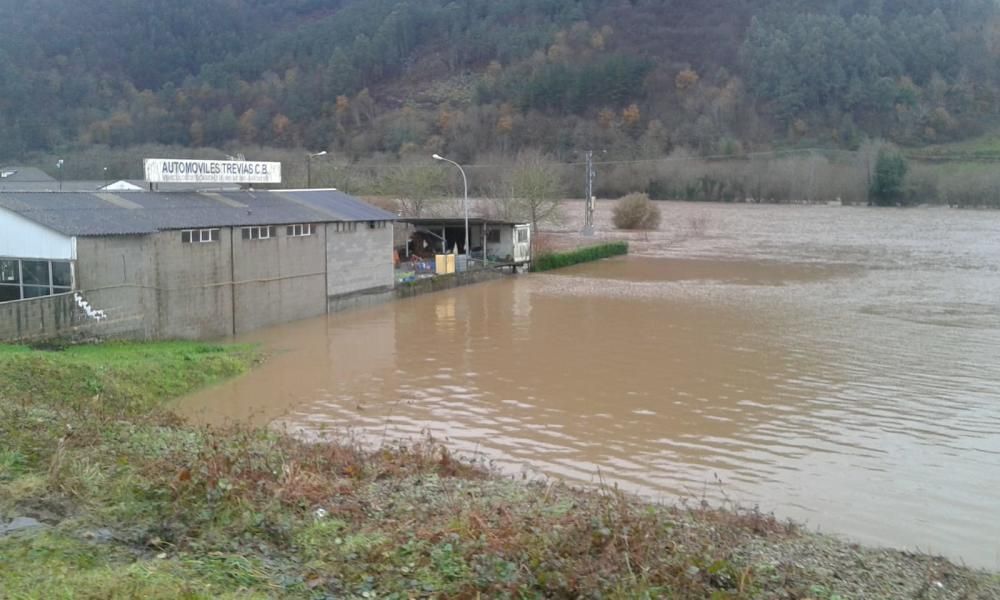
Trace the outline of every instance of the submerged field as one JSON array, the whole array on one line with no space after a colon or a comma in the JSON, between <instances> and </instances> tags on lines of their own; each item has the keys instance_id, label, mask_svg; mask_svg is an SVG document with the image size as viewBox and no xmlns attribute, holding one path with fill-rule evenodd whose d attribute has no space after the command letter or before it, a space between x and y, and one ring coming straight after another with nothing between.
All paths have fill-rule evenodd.
<instances>
[{"instance_id":1,"label":"submerged field","mask_svg":"<svg viewBox=\"0 0 1000 600\"><path fill-rule=\"evenodd\" d=\"M306 444L280 432L263 429L213 429L188 426L160 408L165 400L248 370L260 358L252 348L185 343L88 345L42 350L0 345L0 596L15 598L187 598L246 597L358 598L475 597L876 598L1000 598L1000 583L995 576L963 569L941 559L858 547L812 534L754 511L708 509L700 504L673 508L651 505L608 488L582 492L560 484L515 481L461 461L433 441L367 450L350 443Z\"/></svg>"}]
</instances>

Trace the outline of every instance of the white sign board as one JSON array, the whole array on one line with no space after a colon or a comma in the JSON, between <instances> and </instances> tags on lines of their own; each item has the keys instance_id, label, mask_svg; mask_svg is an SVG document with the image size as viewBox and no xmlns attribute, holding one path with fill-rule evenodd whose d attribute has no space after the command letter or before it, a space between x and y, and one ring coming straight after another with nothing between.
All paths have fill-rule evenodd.
<instances>
[{"instance_id":1,"label":"white sign board","mask_svg":"<svg viewBox=\"0 0 1000 600\"><path fill-rule=\"evenodd\" d=\"M277 162L200 160L172 159L144 159L145 181L155 183L281 183L281 163Z\"/></svg>"}]
</instances>

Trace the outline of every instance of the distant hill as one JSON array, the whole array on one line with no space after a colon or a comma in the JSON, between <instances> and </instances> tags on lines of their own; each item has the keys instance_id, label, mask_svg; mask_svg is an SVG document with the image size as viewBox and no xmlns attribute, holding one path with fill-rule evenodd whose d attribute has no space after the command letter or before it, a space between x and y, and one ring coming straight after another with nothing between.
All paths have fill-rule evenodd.
<instances>
[{"instance_id":1,"label":"distant hill","mask_svg":"<svg viewBox=\"0 0 1000 600\"><path fill-rule=\"evenodd\" d=\"M142 143L231 148L263 145L337 150L356 159L381 153L444 152L462 159L534 146L564 158L584 148L602 148L620 157L659 156L681 146L702 154L733 153L775 146L811 145L854 147L866 136L884 137L910 147L953 142L981 134L1000 111L1000 10L995 0L519 0L41 0L0 2L0 159L14 159L28 152L95 144L124 147Z\"/></svg>"}]
</instances>

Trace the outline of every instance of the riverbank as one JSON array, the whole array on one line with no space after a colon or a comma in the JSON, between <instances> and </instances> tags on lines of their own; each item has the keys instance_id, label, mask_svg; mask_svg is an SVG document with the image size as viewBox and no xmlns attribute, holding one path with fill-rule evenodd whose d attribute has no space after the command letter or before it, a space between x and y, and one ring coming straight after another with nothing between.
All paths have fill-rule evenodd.
<instances>
[{"instance_id":1,"label":"riverbank","mask_svg":"<svg viewBox=\"0 0 1000 600\"><path fill-rule=\"evenodd\" d=\"M652 505L609 488L583 492L557 483L517 482L456 458L434 440L367 451L350 442L311 445L267 429L214 429L188 426L160 408L164 400L247 370L259 359L251 348L182 343L112 344L44 350L0 346L0 588L7 597L305 597L555 597L806 598L1000 598L1000 582L995 575L960 568L941 559L899 552L867 549L808 532L755 511L716 510L700 505L669 507Z\"/></svg>"}]
</instances>

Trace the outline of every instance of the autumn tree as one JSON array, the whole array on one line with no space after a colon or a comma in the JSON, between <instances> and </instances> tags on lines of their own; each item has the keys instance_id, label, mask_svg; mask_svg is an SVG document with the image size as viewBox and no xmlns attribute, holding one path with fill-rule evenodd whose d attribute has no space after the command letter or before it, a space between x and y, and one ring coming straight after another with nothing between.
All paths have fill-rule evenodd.
<instances>
[{"instance_id":1,"label":"autumn tree","mask_svg":"<svg viewBox=\"0 0 1000 600\"><path fill-rule=\"evenodd\" d=\"M294 145L294 132L291 120L285 115L279 113L272 118L272 132L276 141L285 145Z\"/></svg>"},{"instance_id":2,"label":"autumn tree","mask_svg":"<svg viewBox=\"0 0 1000 600\"><path fill-rule=\"evenodd\" d=\"M623 123L628 130L632 132L637 132L641 119L641 111L639 107L636 103L632 103L622 111L622 115Z\"/></svg>"},{"instance_id":3,"label":"autumn tree","mask_svg":"<svg viewBox=\"0 0 1000 600\"><path fill-rule=\"evenodd\" d=\"M700 78L696 71L689 68L686 68L678 73L675 79L675 85L678 91L685 91L690 89L697 85L700 79Z\"/></svg>"},{"instance_id":4,"label":"autumn tree","mask_svg":"<svg viewBox=\"0 0 1000 600\"><path fill-rule=\"evenodd\" d=\"M257 117L256 111L250 108L241 115L238 122L239 138L242 143L247 144L253 143L257 140L258 130L256 121Z\"/></svg>"},{"instance_id":5,"label":"autumn tree","mask_svg":"<svg viewBox=\"0 0 1000 600\"><path fill-rule=\"evenodd\" d=\"M343 119L351 110L351 103L349 98L345 95L340 95L336 97L335 106L335 115L338 129L343 130L344 126Z\"/></svg>"},{"instance_id":6,"label":"autumn tree","mask_svg":"<svg viewBox=\"0 0 1000 600\"><path fill-rule=\"evenodd\" d=\"M614 125L616 117L615 112L606 108L600 111L597 118L599 126L604 129L610 129Z\"/></svg>"}]
</instances>

